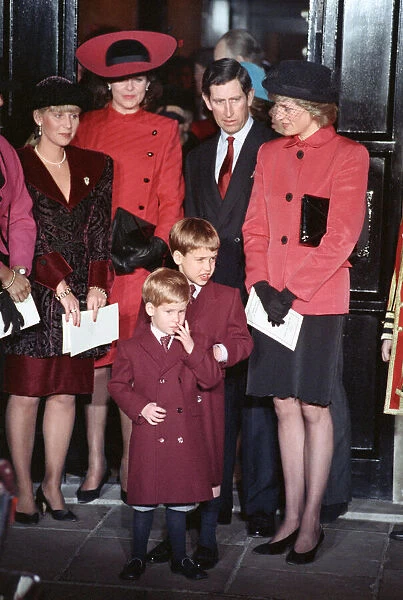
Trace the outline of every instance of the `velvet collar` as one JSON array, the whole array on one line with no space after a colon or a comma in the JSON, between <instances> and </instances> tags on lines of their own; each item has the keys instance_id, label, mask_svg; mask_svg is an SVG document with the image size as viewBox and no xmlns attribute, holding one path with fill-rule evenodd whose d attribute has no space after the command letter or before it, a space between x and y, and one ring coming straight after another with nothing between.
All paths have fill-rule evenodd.
<instances>
[{"instance_id":1,"label":"velvet collar","mask_svg":"<svg viewBox=\"0 0 403 600\"><path fill-rule=\"evenodd\" d=\"M290 147L294 145L305 145L310 146L315 148L320 147L327 143L331 140L337 135L334 127L330 125L330 126L320 128L320 129L304 140L300 140L299 136L292 136L284 145L284 147Z\"/></svg>"},{"instance_id":2,"label":"velvet collar","mask_svg":"<svg viewBox=\"0 0 403 600\"><path fill-rule=\"evenodd\" d=\"M46 196L72 208L78 205L82 199L86 197L93 190L100 178L104 169L106 156L101 153L85 150L72 146L66 146L67 159L69 164L71 177L71 186L69 203L67 203L61 191L48 171L31 146L26 146L18 150L18 154L23 168L26 183L34 187Z\"/></svg>"}]
</instances>

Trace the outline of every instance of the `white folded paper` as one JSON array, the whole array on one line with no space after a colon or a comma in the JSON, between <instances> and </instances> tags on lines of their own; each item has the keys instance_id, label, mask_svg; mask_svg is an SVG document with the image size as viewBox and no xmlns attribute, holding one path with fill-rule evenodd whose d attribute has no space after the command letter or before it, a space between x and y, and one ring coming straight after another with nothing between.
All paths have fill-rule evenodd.
<instances>
[{"instance_id":1,"label":"white folded paper","mask_svg":"<svg viewBox=\"0 0 403 600\"><path fill-rule=\"evenodd\" d=\"M101 345L108 344L119 338L119 319L118 304L115 303L99 309L96 322L93 321L93 311L81 311L81 322L79 327L74 326L71 317L67 323L65 313L62 317L63 335L63 354L69 354L73 356Z\"/></svg>"},{"instance_id":2,"label":"white folded paper","mask_svg":"<svg viewBox=\"0 0 403 600\"><path fill-rule=\"evenodd\" d=\"M263 307L259 298L252 286L245 310L248 324L282 344L288 348L294 351L298 340L299 334L303 319L303 316L291 309L284 319L284 324L277 326L272 325L267 318L267 314Z\"/></svg>"},{"instance_id":3,"label":"white folded paper","mask_svg":"<svg viewBox=\"0 0 403 600\"><path fill-rule=\"evenodd\" d=\"M20 329L25 329L39 323L40 317L38 312L34 301L30 293L29 296L22 302L16 302L15 305L18 310L22 315L24 319L24 326ZM4 332L4 322L0 313L0 338L10 335L12 332L12 325L8 328L7 332Z\"/></svg>"}]
</instances>

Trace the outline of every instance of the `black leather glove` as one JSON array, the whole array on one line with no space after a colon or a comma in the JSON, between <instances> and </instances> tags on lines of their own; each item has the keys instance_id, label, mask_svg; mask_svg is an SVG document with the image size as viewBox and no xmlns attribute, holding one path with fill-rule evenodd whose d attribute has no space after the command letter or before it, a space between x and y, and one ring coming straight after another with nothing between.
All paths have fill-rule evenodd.
<instances>
[{"instance_id":1,"label":"black leather glove","mask_svg":"<svg viewBox=\"0 0 403 600\"><path fill-rule=\"evenodd\" d=\"M0 290L0 311L4 324L4 333L8 330L12 323L12 333L19 333L21 328L24 324L24 319L21 313L17 309L15 304L11 298L7 290Z\"/></svg>"},{"instance_id":2,"label":"black leather glove","mask_svg":"<svg viewBox=\"0 0 403 600\"><path fill-rule=\"evenodd\" d=\"M268 316L268 321L277 326L284 323L284 319L292 305L293 301L295 300L296 296L286 288L285 288L280 292L265 281L259 281L253 286Z\"/></svg>"},{"instance_id":3,"label":"black leather glove","mask_svg":"<svg viewBox=\"0 0 403 600\"><path fill-rule=\"evenodd\" d=\"M133 247L129 246L125 246L124 251L118 256L112 252L112 260L115 270L118 275L131 273L137 268L143 268L152 271L163 265L164 259L169 251L167 244L159 237L153 236L147 242L140 246Z\"/></svg>"}]
</instances>

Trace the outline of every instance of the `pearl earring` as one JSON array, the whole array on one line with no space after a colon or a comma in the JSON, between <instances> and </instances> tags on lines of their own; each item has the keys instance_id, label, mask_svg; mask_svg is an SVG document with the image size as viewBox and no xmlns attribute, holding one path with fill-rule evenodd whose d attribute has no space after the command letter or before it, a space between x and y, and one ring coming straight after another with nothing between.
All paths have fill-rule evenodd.
<instances>
[{"instance_id":1,"label":"pearl earring","mask_svg":"<svg viewBox=\"0 0 403 600\"><path fill-rule=\"evenodd\" d=\"M38 125L38 137L41 137L42 135L42 125L40 122Z\"/></svg>"},{"instance_id":2,"label":"pearl earring","mask_svg":"<svg viewBox=\"0 0 403 600\"><path fill-rule=\"evenodd\" d=\"M149 90L150 84L147 84L146 88L146 92Z\"/></svg>"},{"instance_id":3,"label":"pearl earring","mask_svg":"<svg viewBox=\"0 0 403 600\"><path fill-rule=\"evenodd\" d=\"M109 83L107 83L107 87L110 92L111 90L111 84Z\"/></svg>"}]
</instances>

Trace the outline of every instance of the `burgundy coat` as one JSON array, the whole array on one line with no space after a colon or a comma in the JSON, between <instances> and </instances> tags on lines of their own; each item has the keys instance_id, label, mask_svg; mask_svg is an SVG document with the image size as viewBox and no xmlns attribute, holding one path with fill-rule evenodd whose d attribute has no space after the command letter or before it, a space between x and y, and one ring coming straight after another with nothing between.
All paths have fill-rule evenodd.
<instances>
[{"instance_id":1,"label":"burgundy coat","mask_svg":"<svg viewBox=\"0 0 403 600\"><path fill-rule=\"evenodd\" d=\"M223 377L214 388L199 390L199 396L203 409L202 417L203 421L203 438L208 452L212 476L211 486L221 485L224 459L224 424L225 420L224 385L224 367L230 367L247 358L251 353L253 346L253 342L248 330L244 308L241 299L239 289L216 283L210 280L200 291L196 299L188 305L186 315L192 334L200 334L208 335L210 345L223 344L228 352L228 361L220 366L223 368ZM144 328L144 323L148 318L142 305L136 329Z\"/></svg>"},{"instance_id":2,"label":"burgundy coat","mask_svg":"<svg viewBox=\"0 0 403 600\"><path fill-rule=\"evenodd\" d=\"M187 317L192 333L203 332L211 336L211 344L222 343L228 351L228 360L223 366L230 367L243 360L247 359L253 349L253 342L247 327L245 312L241 299L239 289L219 284L210 280L200 291L197 297L187 309ZM204 436L207 443L213 476L213 485L219 485L222 480L224 453L224 426L225 414L224 391L224 380L221 380L220 384L211 390L202 390L200 394L204 408L203 417Z\"/></svg>"},{"instance_id":3,"label":"burgundy coat","mask_svg":"<svg viewBox=\"0 0 403 600\"><path fill-rule=\"evenodd\" d=\"M128 499L129 504L150 505L162 503L190 503L212 499L210 464L207 455L207 449L203 436L202 421L203 405L200 401L199 389L210 389L218 385L222 378L221 370L214 358L210 343L206 336L195 334L195 346L191 355L187 354L179 341L174 340L166 353L148 326L143 322L136 330L132 338L118 342L117 351L108 388L112 397L133 423L129 454ZM141 411L151 401L168 410L164 422L152 426L140 415Z\"/></svg>"},{"instance_id":4,"label":"burgundy coat","mask_svg":"<svg viewBox=\"0 0 403 600\"><path fill-rule=\"evenodd\" d=\"M6 342L6 350L8 354L24 355L36 358L46 358L62 355L62 315L64 310L61 304L55 297L55 290L59 282L64 278L79 300L82 309L86 310L86 298L89 286L98 286L108 290L113 277L113 271L110 260L110 235L112 180L112 159L100 153L82 150L71 146L66 148L71 175L70 199L68 203L46 168L29 145L18 151L23 168L26 184L33 202L33 213L37 226L37 237L32 272L32 294L42 321L38 324L23 331ZM85 357L96 356L100 350L94 349L86 353Z\"/></svg>"}]
</instances>

